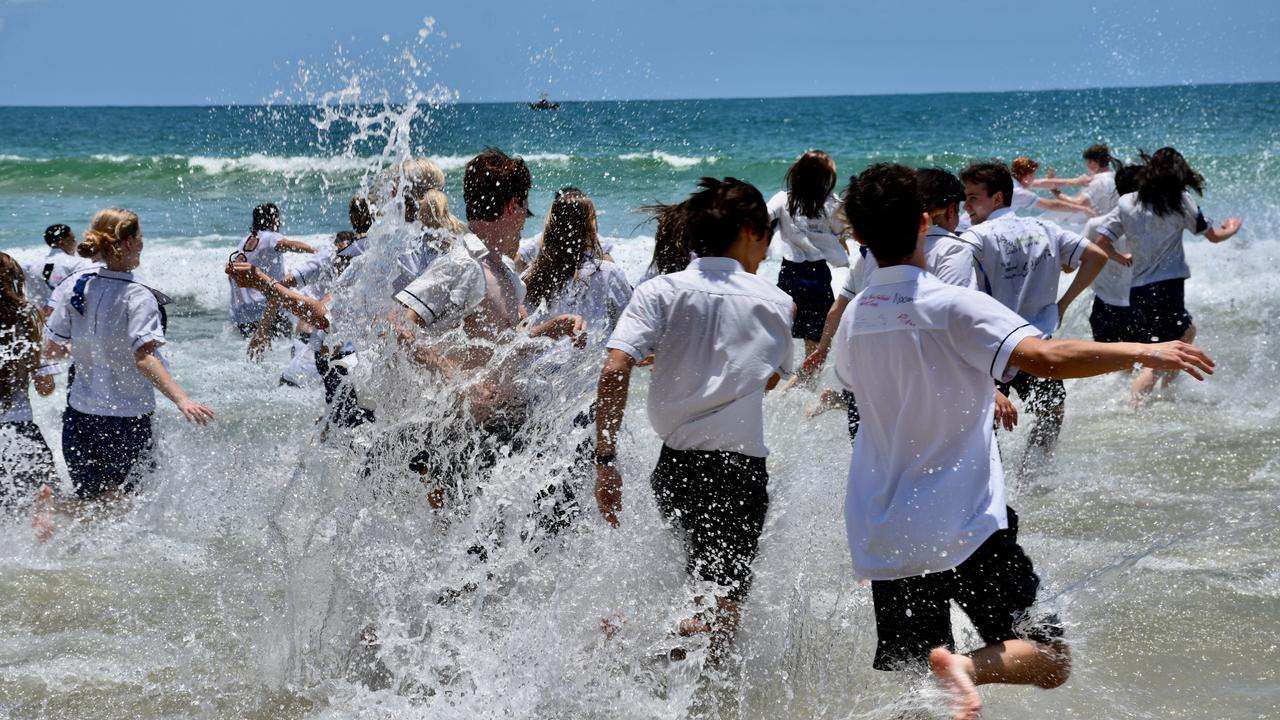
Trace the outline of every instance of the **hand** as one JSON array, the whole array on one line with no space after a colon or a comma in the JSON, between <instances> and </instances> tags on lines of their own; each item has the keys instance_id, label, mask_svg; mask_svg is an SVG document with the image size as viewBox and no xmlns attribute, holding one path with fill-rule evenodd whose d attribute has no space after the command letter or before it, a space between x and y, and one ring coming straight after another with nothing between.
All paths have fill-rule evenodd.
<instances>
[{"instance_id":1,"label":"hand","mask_svg":"<svg viewBox=\"0 0 1280 720\"><path fill-rule=\"evenodd\" d=\"M265 291L275 282L263 270L247 262L233 262L227 264L225 272L239 287Z\"/></svg>"},{"instance_id":2,"label":"hand","mask_svg":"<svg viewBox=\"0 0 1280 720\"><path fill-rule=\"evenodd\" d=\"M820 371L828 355L829 349L821 346L803 360L801 368L802 373L809 375Z\"/></svg>"},{"instance_id":3,"label":"hand","mask_svg":"<svg viewBox=\"0 0 1280 720\"><path fill-rule=\"evenodd\" d=\"M603 518L613 527L619 527L619 522L617 515L621 511L622 488L622 477L616 465L596 465L597 475L595 490L595 495L598 507Z\"/></svg>"},{"instance_id":4,"label":"hand","mask_svg":"<svg viewBox=\"0 0 1280 720\"><path fill-rule=\"evenodd\" d=\"M214 418L214 413L210 408L202 404L194 402L189 399L184 399L177 403L178 408L187 420L189 422L195 423L203 426L208 424L208 422Z\"/></svg>"},{"instance_id":5,"label":"hand","mask_svg":"<svg viewBox=\"0 0 1280 720\"><path fill-rule=\"evenodd\" d=\"M558 339L564 337L574 337L574 344L579 347L584 347L587 339L586 332L586 322L581 316L567 314L558 316L534 328L530 335L537 337L547 337L551 339Z\"/></svg>"},{"instance_id":6,"label":"hand","mask_svg":"<svg viewBox=\"0 0 1280 720\"><path fill-rule=\"evenodd\" d=\"M1238 232L1242 225L1242 220L1237 217L1229 217L1220 225L1220 234L1228 236L1233 235Z\"/></svg>"},{"instance_id":7,"label":"hand","mask_svg":"<svg viewBox=\"0 0 1280 720\"><path fill-rule=\"evenodd\" d=\"M998 427L1002 427L1007 431L1013 431L1016 426L1018 418L1018 413L1016 408L1009 398L1003 393L996 389L995 396L995 421Z\"/></svg>"},{"instance_id":8,"label":"hand","mask_svg":"<svg viewBox=\"0 0 1280 720\"><path fill-rule=\"evenodd\" d=\"M1133 257L1132 253L1121 254L1117 252L1116 256L1111 258L1114 261L1126 267L1132 267Z\"/></svg>"},{"instance_id":9,"label":"hand","mask_svg":"<svg viewBox=\"0 0 1280 720\"><path fill-rule=\"evenodd\" d=\"M1181 341L1174 341L1146 346L1148 350L1140 356L1139 363L1148 368L1166 370L1182 370L1199 380L1204 380L1204 374L1212 374L1216 364L1199 348Z\"/></svg>"}]
</instances>

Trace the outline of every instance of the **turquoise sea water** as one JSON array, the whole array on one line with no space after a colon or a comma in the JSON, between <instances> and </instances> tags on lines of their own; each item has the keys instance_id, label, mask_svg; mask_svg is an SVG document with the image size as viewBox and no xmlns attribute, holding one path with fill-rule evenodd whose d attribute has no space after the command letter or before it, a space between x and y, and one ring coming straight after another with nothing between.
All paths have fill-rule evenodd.
<instances>
[{"instance_id":1,"label":"turquoise sea water","mask_svg":"<svg viewBox=\"0 0 1280 720\"><path fill-rule=\"evenodd\" d=\"M423 107L399 127L379 108L0 108L0 250L34 259L44 226L64 221L81 233L96 208L119 205L139 212L148 241L139 275L176 299L169 352L176 378L219 413L208 430L185 426L168 405L157 412L162 461L138 499L115 515L67 524L51 544L37 545L19 518L0 523L0 717L615 717L882 718L929 711L933 697L909 680L869 670L874 638L869 592L849 575L841 509L849 449L839 412L806 419L813 392L799 391L767 398L772 507L734 665L714 673L646 661L685 608L678 548L660 525L644 480L660 444L644 420L642 375L633 389L623 456L629 523L611 533L589 517L568 543L537 553L513 539L488 570L477 570L464 550L481 525L444 523L427 511L413 478L361 474L362 452L317 438L318 390L277 387L286 348L254 366L226 327L223 262L261 201L282 206L286 234L316 241L345 226L347 199L405 153L431 156L446 170L451 204L460 209L462 164L487 144L522 154L533 171L533 234L556 187L574 183L597 199L602 233L616 240L615 255L634 279L647 261L652 231L631 208L684 197L701 175L740 176L771 194L798 153L820 147L836 158L842 179L881 159L957 170L971 159L1028 154L1066 175L1081 172L1080 150L1103 140L1121 157L1173 144L1207 177L1204 211L1212 217L1242 216L1245 230L1221 247L1188 237L1188 305L1220 373L1203 385L1184 379L1138 414L1124 409L1125 377L1073 381L1058 457L1036 477L1010 477L1011 502L1023 519L1023 540L1044 577L1043 604L1064 616L1077 660L1075 675L1062 690L985 690L991 717L1100 718L1260 718L1280 715L1276 630L1280 623L1280 537L1273 520L1280 498L1280 368L1273 349L1280 340L1280 84L954 95L564 104L557 112L534 112L522 104ZM506 458L475 516L526 503L566 448L549 432L542 451ZM377 627L393 682L373 690L352 659L366 627ZM37 419L56 447L61 393L36 402ZM1067 314L1064 336L1087 337L1087 295ZM454 604L436 605L441 589L479 578L482 589ZM1000 441L1009 468L1025 446L1025 426ZM606 643L597 631L601 617L623 618L619 640ZM590 386L565 391L567 417L586 403ZM410 384L429 418L436 391Z\"/></svg>"}]
</instances>

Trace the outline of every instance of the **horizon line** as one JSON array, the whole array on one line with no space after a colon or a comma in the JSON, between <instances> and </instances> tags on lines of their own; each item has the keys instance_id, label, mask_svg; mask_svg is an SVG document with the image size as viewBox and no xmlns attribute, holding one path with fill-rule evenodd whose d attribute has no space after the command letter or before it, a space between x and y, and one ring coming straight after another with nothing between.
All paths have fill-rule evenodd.
<instances>
[{"instance_id":1,"label":"horizon line","mask_svg":"<svg viewBox=\"0 0 1280 720\"><path fill-rule=\"evenodd\" d=\"M1099 86L1000 90L955 90L888 93L860 93L817 95L729 96L692 98L555 99L557 103L587 104L591 103L668 102L802 100L817 99L945 96L966 95L989 95L1131 90L1144 90L1280 84L1280 80L1259 80L1255 81L1193 82L1173 84ZM296 102L273 103L269 102L248 103L244 102L218 103L209 102L201 104L134 104L130 105L54 104L0 105L0 109L45 109L68 108L120 109L139 108L192 108L196 109L282 107L319 107L319 104ZM530 100L482 100L464 101L460 100L442 105L511 105L528 104ZM337 103L332 105L342 106L381 105L380 101L363 103ZM401 105L403 101L389 104Z\"/></svg>"}]
</instances>

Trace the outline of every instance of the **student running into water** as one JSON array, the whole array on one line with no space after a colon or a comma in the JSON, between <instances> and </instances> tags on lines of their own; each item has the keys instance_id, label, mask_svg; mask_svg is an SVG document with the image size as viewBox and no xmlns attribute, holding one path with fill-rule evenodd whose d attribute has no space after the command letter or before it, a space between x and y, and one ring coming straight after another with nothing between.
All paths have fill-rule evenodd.
<instances>
[{"instance_id":1,"label":"student running into water","mask_svg":"<svg viewBox=\"0 0 1280 720\"><path fill-rule=\"evenodd\" d=\"M849 264L849 251L844 237L845 225L839 214L839 201L833 193L837 181L836 164L830 156L817 149L803 154L787 171L785 179L787 190L778 193L768 201L769 217L777 223L781 246L782 262L777 285L796 302L797 310L791 336L803 340L806 355L813 353L821 339L824 321L834 301L830 265L846 268Z\"/></svg>"},{"instance_id":2,"label":"student running into water","mask_svg":"<svg viewBox=\"0 0 1280 720\"><path fill-rule=\"evenodd\" d=\"M54 388L51 383L35 383L41 368L41 330L43 323L38 308L25 297L24 271L14 259L5 253L0 253L0 510L31 504L40 485L56 485L57 479L52 453L33 417L28 388L34 384L41 395L50 395Z\"/></svg>"},{"instance_id":3,"label":"student running into water","mask_svg":"<svg viewBox=\"0 0 1280 720\"><path fill-rule=\"evenodd\" d=\"M40 306L44 305L52 292L67 276L87 266L90 262L77 254L77 240L71 228L64 224L56 224L48 227L44 233L44 240L49 249L48 254L40 261L32 265L28 272L31 281L26 288L30 298Z\"/></svg>"},{"instance_id":4,"label":"student running into water","mask_svg":"<svg viewBox=\"0 0 1280 720\"><path fill-rule=\"evenodd\" d=\"M530 238L521 240L514 262L514 266L519 273L525 273L531 268L542 249L545 233L541 231ZM614 258L609 254L613 246L612 242L599 237L597 230L595 257L612 262ZM578 187L566 186L557 190L553 198L553 203L563 195L572 194L584 195Z\"/></svg>"},{"instance_id":5,"label":"student running into water","mask_svg":"<svg viewBox=\"0 0 1280 720\"><path fill-rule=\"evenodd\" d=\"M1009 205L1014 210L1034 209L1078 213L1082 213L1088 216L1094 216L1094 212L1085 200L1074 200L1062 197L1047 198L1039 196L1032 188L1036 186L1036 174L1040 166L1038 162L1026 156L1020 156L1013 160L1010 167L1015 183L1013 188ZM981 222L970 214L971 223Z\"/></svg>"},{"instance_id":6,"label":"student running into water","mask_svg":"<svg viewBox=\"0 0 1280 720\"><path fill-rule=\"evenodd\" d=\"M871 580L878 643L873 667L884 670L930 667L951 698L953 718L975 718L982 705L975 686L988 683L1031 684L1050 689L1068 680L1071 659L1057 622L1030 623L1040 581L1030 560L1017 541L1018 517L1006 507L1003 474L993 430L992 382L1008 382L1016 372L1061 379L1120 371L1139 363L1148 367L1185 371L1201 380L1214 364L1198 348L1179 342L1156 345L1045 340L1027 320L986 294L944 283L925 271L924 238L931 221L923 212L913 169L883 164L868 168L850 184L844 203L855 236L869 247L880 265L843 317L834 343L837 378L857 395L863 421L850 462L845 509L847 535L855 576ZM969 616L985 646L964 655L956 654L950 620L952 600Z\"/></svg>"},{"instance_id":7,"label":"student running into water","mask_svg":"<svg viewBox=\"0 0 1280 720\"><path fill-rule=\"evenodd\" d=\"M965 206L975 224L961 235L972 252L981 287L1007 307L1019 314L1044 337L1052 336L1073 300L1088 287L1109 259L1106 252L1083 238L1045 220L1014 215L1010 202L1014 181L1008 169L1001 163L977 163L968 167L959 175L965 186ZM1046 457L1051 454L1060 431L1065 409L1066 390L1060 379L1034 377L1024 372L998 386L1004 396L1015 390L1035 416L1030 435L1031 445ZM1075 270L1075 277L1061 298L1057 297L1060 273ZM1033 457L1030 448L1024 460L1024 470Z\"/></svg>"},{"instance_id":8,"label":"student running into water","mask_svg":"<svg viewBox=\"0 0 1280 720\"><path fill-rule=\"evenodd\" d=\"M1075 203L1086 203L1095 217L1106 214L1117 205L1119 195L1116 190L1116 172L1122 165L1112 157L1109 147L1105 144L1095 144L1084 150L1082 156L1086 169L1086 174L1072 178L1064 178L1050 177L1042 179L1032 179L1030 187L1050 189L1056 198L1068 200ZM1062 198L1061 189L1069 187L1084 187L1082 195L1076 198Z\"/></svg>"},{"instance_id":9,"label":"student running into water","mask_svg":"<svg viewBox=\"0 0 1280 720\"><path fill-rule=\"evenodd\" d=\"M1100 342L1143 342L1130 301L1130 289L1132 285L1132 257L1126 236L1111 240L1099 234L1098 229L1108 215L1091 218L1085 225L1084 236L1102 246L1109 244L1111 251L1108 261L1093 283L1094 297L1089 319L1093 340ZM1136 191L1141 165L1123 166L1114 173L1115 177L1111 187L1113 191L1125 194Z\"/></svg>"},{"instance_id":10,"label":"student running into water","mask_svg":"<svg viewBox=\"0 0 1280 720\"><path fill-rule=\"evenodd\" d=\"M715 605L680 623L680 635L712 632L712 646L717 656L732 638L751 582L751 571L769 502L763 423L763 397L792 367L794 304L788 295L754 273L766 256L773 229L764 199L755 187L735 179L702 178L699 190L684 203L687 234L698 257L683 271L657 277L637 287L608 344L609 352L599 378L595 493L600 512L611 525L618 525L623 483L616 454L633 366L651 356L655 358L649 385L648 418L664 444L650 481L659 509L683 540L688 575L714 586Z\"/></svg>"},{"instance_id":11,"label":"student running into water","mask_svg":"<svg viewBox=\"0 0 1280 720\"><path fill-rule=\"evenodd\" d=\"M1216 227L1202 212L1187 190L1203 194L1204 180L1175 148L1165 147L1148 156L1143 155L1144 165L1138 176L1138 189L1121 197L1117 207L1097 224L1099 234L1112 242L1122 237L1127 238L1132 254L1132 284L1130 299L1139 337L1145 342L1159 343L1177 339L1192 342L1198 332L1184 301L1185 281L1190 275L1183 248L1183 230L1203 236L1214 244L1228 240L1239 231L1242 221L1232 216ZM1160 373L1147 368L1137 375L1131 389L1131 406L1137 407L1149 396L1159 378L1170 382L1177 373Z\"/></svg>"},{"instance_id":12,"label":"student running into water","mask_svg":"<svg viewBox=\"0 0 1280 720\"><path fill-rule=\"evenodd\" d=\"M281 223L280 212L276 205L268 203L256 207L253 212L251 233L240 242L232 256L232 262L248 262L263 269L272 279L281 280L285 277L283 252L315 253L315 249L306 243L286 238L279 233ZM229 318L245 339L252 337L262 319L266 304L265 298L257 291L230 284ZM288 337L293 329L287 317L278 317L270 330L275 337Z\"/></svg>"},{"instance_id":13,"label":"student running into water","mask_svg":"<svg viewBox=\"0 0 1280 720\"><path fill-rule=\"evenodd\" d=\"M156 388L172 401L188 421L204 425L214 417L209 407L192 401L173 379L158 351L165 341L165 305L169 299L133 279L132 272L140 263L144 237L136 214L111 207L95 214L81 248L81 254L101 254L107 267L78 277L69 299L48 319L44 356L56 358L72 356L77 373L63 417L62 445L74 492L83 500L132 491L149 461Z\"/></svg>"}]
</instances>

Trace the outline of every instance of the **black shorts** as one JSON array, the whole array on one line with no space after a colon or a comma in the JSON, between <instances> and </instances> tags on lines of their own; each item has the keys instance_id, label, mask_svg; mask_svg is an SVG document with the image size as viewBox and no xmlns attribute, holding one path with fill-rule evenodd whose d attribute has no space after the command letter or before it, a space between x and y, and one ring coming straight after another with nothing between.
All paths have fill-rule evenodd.
<instances>
[{"instance_id":1,"label":"black shorts","mask_svg":"<svg viewBox=\"0 0 1280 720\"><path fill-rule=\"evenodd\" d=\"M656 467L651 476L651 483L660 513L682 538L687 554L686 570L691 575L727 588L724 596L735 601L742 601L750 590L751 564L756 554L768 507L766 459L725 451L677 451L664 445Z\"/></svg>"},{"instance_id":2,"label":"black shorts","mask_svg":"<svg viewBox=\"0 0 1280 720\"><path fill-rule=\"evenodd\" d=\"M790 296L796 304L796 313L792 326L792 337L816 342L820 341L827 314L834 302L834 294L831 286L832 274L826 261L794 262L783 260L778 279L778 287Z\"/></svg>"},{"instance_id":3,"label":"black shorts","mask_svg":"<svg viewBox=\"0 0 1280 720\"><path fill-rule=\"evenodd\" d=\"M62 438L64 455L75 494L82 499L90 499L112 489L129 492L134 489L139 475L152 467L150 455L153 449L151 415L132 417L105 416L82 413L68 406L64 412Z\"/></svg>"},{"instance_id":4,"label":"black shorts","mask_svg":"<svg viewBox=\"0 0 1280 720\"><path fill-rule=\"evenodd\" d=\"M894 580L871 582L878 641L873 667L880 670L897 670L918 667L926 662L932 648L943 647L955 651L950 614L950 601L954 600L970 619L985 645L1013 639L1023 639L1046 643L1063 636L1060 620L1052 614L1034 620L1029 612L1036 599L1040 581L1029 558L1017 543L1017 515L1008 509L1009 529L997 531L967 559L954 569Z\"/></svg>"},{"instance_id":5,"label":"black shorts","mask_svg":"<svg viewBox=\"0 0 1280 720\"><path fill-rule=\"evenodd\" d=\"M1136 315L1131 307L1111 305L1095 297L1093 303L1089 321L1094 341L1107 343L1120 342L1141 342L1136 326Z\"/></svg>"},{"instance_id":6,"label":"black shorts","mask_svg":"<svg viewBox=\"0 0 1280 720\"><path fill-rule=\"evenodd\" d=\"M842 390L842 398L846 405L847 413L847 423L849 435L851 443L856 440L856 436L860 425L860 414L854 394L850 391L846 390Z\"/></svg>"},{"instance_id":7,"label":"black shorts","mask_svg":"<svg viewBox=\"0 0 1280 720\"><path fill-rule=\"evenodd\" d=\"M1010 398L1013 390L1026 404L1028 410L1037 415L1060 406L1065 402L1066 395L1064 383L1059 379L1039 378L1030 375L1020 370L1009 383L996 383L997 389Z\"/></svg>"},{"instance_id":8,"label":"black shorts","mask_svg":"<svg viewBox=\"0 0 1280 720\"><path fill-rule=\"evenodd\" d=\"M1131 306L1134 312L1138 341L1148 343L1168 342L1182 339L1192 323L1192 317L1185 307L1185 279L1171 279L1131 288L1130 293Z\"/></svg>"},{"instance_id":9,"label":"black shorts","mask_svg":"<svg viewBox=\"0 0 1280 720\"><path fill-rule=\"evenodd\" d=\"M0 507L12 507L30 501L41 484L55 485L57 480L53 456L37 425L29 421L0 422Z\"/></svg>"}]
</instances>

